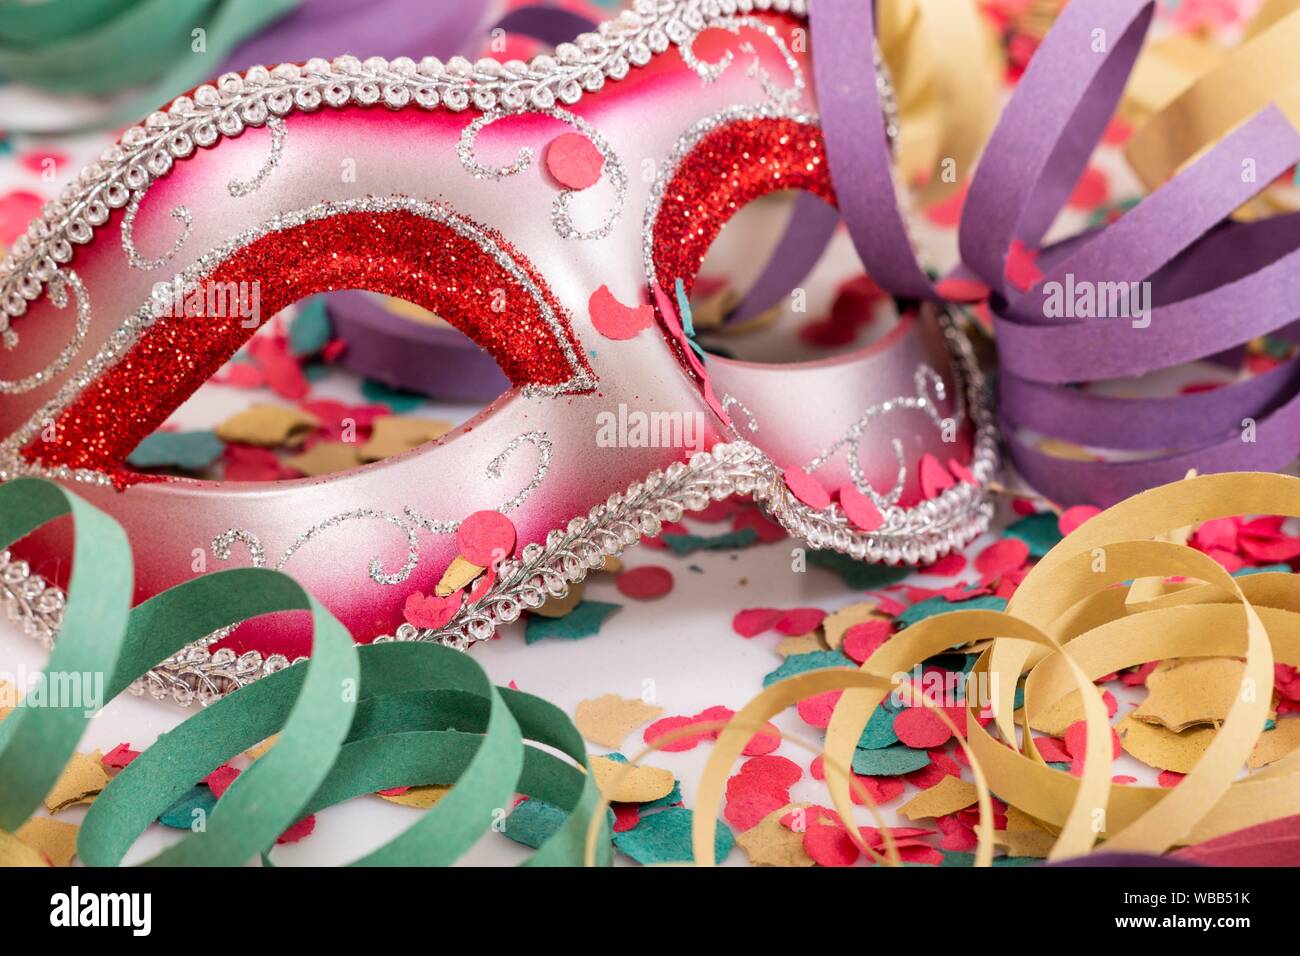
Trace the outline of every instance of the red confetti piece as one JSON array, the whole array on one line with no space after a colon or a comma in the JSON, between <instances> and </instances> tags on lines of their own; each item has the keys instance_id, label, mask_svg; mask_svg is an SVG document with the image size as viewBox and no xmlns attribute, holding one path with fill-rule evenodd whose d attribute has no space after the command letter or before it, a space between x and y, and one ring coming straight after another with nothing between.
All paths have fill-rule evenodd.
<instances>
[{"instance_id":1,"label":"red confetti piece","mask_svg":"<svg viewBox=\"0 0 1300 956\"><path fill-rule=\"evenodd\" d=\"M948 463L948 470L958 481L975 487L979 487L979 481L971 471L961 462L953 458L949 458Z\"/></svg>"},{"instance_id":2,"label":"red confetti piece","mask_svg":"<svg viewBox=\"0 0 1300 956\"><path fill-rule=\"evenodd\" d=\"M1045 277L1037 265L1038 251L1027 248L1020 240L1013 240L1007 256L1005 273L1009 282L1022 292L1027 291L1039 283Z\"/></svg>"},{"instance_id":3,"label":"red confetti piece","mask_svg":"<svg viewBox=\"0 0 1300 956\"><path fill-rule=\"evenodd\" d=\"M781 633L788 636L805 634L814 630L820 625L826 616L826 612L816 608L798 608L785 612L776 623L776 629Z\"/></svg>"},{"instance_id":4,"label":"red confetti piece","mask_svg":"<svg viewBox=\"0 0 1300 956\"><path fill-rule=\"evenodd\" d=\"M770 519L757 507L751 506L738 511L733 520L733 530L740 531L751 529L757 534L759 543L769 543L784 540L787 535L785 530L778 524Z\"/></svg>"},{"instance_id":5,"label":"red confetti piece","mask_svg":"<svg viewBox=\"0 0 1300 956\"><path fill-rule=\"evenodd\" d=\"M780 609L768 608L752 608L739 611L734 617L732 623L733 630L742 637L751 638L767 631L776 626L777 622L785 616L786 612Z\"/></svg>"},{"instance_id":6,"label":"red confetti piece","mask_svg":"<svg viewBox=\"0 0 1300 956\"><path fill-rule=\"evenodd\" d=\"M239 770L229 765L223 765L205 777L204 782L210 789L215 797L219 800L240 774Z\"/></svg>"},{"instance_id":7,"label":"red confetti piece","mask_svg":"<svg viewBox=\"0 0 1300 956\"><path fill-rule=\"evenodd\" d=\"M1094 209L1105 202L1109 193L1109 186L1106 175L1099 169L1095 167L1089 167L1083 173L1068 201L1069 205L1076 209L1087 211Z\"/></svg>"},{"instance_id":8,"label":"red confetti piece","mask_svg":"<svg viewBox=\"0 0 1300 956\"><path fill-rule=\"evenodd\" d=\"M1029 555L1028 545L1019 538L1007 538L998 540L983 550L975 559L976 568L982 576L982 582L987 583L1020 569L1027 562Z\"/></svg>"},{"instance_id":9,"label":"red confetti piece","mask_svg":"<svg viewBox=\"0 0 1300 956\"><path fill-rule=\"evenodd\" d=\"M843 324L830 320L818 320L806 323L799 328L798 335L802 342L820 348L838 348L852 343L856 338L856 328L850 324Z\"/></svg>"},{"instance_id":10,"label":"red confetti piece","mask_svg":"<svg viewBox=\"0 0 1300 956\"><path fill-rule=\"evenodd\" d=\"M474 513L462 521L457 532L457 543L461 553L471 563L483 567L493 566L513 553L516 542L516 530L510 518L497 511L485 510Z\"/></svg>"},{"instance_id":11,"label":"red confetti piece","mask_svg":"<svg viewBox=\"0 0 1300 956\"><path fill-rule=\"evenodd\" d=\"M311 834L314 830L316 818L314 814L306 817L292 825L277 838L276 843L280 845L295 843L300 841Z\"/></svg>"},{"instance_id":12,"label":"red confetti piece","mask_svg":"<svg viewBox=\"0 0 1300 956\"><path fill-rule=\"evenodd\" d=\"M1165 788L1173 788L1184 778L1185 774L1179 773L1174 771L1166 770L1160 773L1157 778L1158 785Z\"/></svg>"},{"instance_id":13,"label":"red confetti piece","mask_svg":"<svg viewBox=\"0 0 1300 956\"><path fill-rule=\"evenodd\" d=\"M859 858L860 851L847 832L840 827L823 824L815 824L807 828L803 835L803 846L805 851L818 865L832 867L850 866Z\"/></svg>"},{"instance_id":14,"label":"red confetti piece","mask_svg":"<svg viewBox=\"0 0 1300 956\"><path fill-rule=\"evenodd\" d=\"M851 772L853 780L866 792L873 804L878 806L894 800L901 796L905 788L904 780L899 778L866 776ZM813 778L820 781L825 780L824 765L824 758L818 755L810 766L810 773ZM867 801L860 796L857 787L851 787L852 802L856 805L866 805Z\"/></svg>"},{"instance_id":15,"label":"red confetti piece","mask_svg":"<svg viewBox=\"0 0 1300 956\"><path fill-rule=\"evenodd\" d=\"M961 777L960 765L942 750L931 750L930 755L930 762L927 766L902 776L905 781L921 789L928 789L939 784L947 776Z\"/></svg>"},{"instance_id":16,"label":"red confetti piece","mask_svg":"<svg viewBox=\"0 0 1300 956\"><path fill-rule=\"evenodd\" d=\"M1121 774L1112 776L1112 783L1124 785L1133 784L1137 782L1137 778L1130 775L1125 775Z\"/></svg>"},{"instance_id":17,"label":"red confetti piece","mask_svg":"<svg viewBox=\"0 0 1300 956\"><path fill-rule=\"evenodd\" d=\"M310 392L310 386L297 359L288 350L287 340L280 335L254 335L248 344L248 352L265 375L267 385L279 395L296 401L305 397Z\"/></svg>"},{"instance_id":18,"label":"red confetti piece","mask_svg":"<svg viewBox=\"0 0 1300 956\"><path fill-rule=\"evenodd\" d=\"M888 640L892 632L892 626L890 622L876 619L857 623L846 630L842 644L842 651L858 664L864 663L882 645Z\"/></svg>"},{"instance_id":19,"label":"red confetti piece","mask_svg":"<svg viewBox=\"0 0 1300 956\"><path fill-rule=\"evenodd\" d=\"M884 519L875 503L852 484L845 484L838 492L839 502L850 522L858 528L868 532L876 530L883 525Z\"/></svg>"},{"instance_id":20,"label":"red confetti piece","mask_svg":"<svg viewBox=\"0 0 1300 956\"><path fill-rule=\"evenodd\" d=\"M27 170L37 175L44 175L47 171L56 172L63 168L69 161L68 155L60 151L40 149L24 152L20 157L19 162Z\"/></svg>"},{"instance_id":21,"label":"red confetti piece","mask_svg":"<svg viewBox=\"0 0 1300 956\"><path fill-rule=\"evenodd\" d=\"M954 486L954 480L941 463L932 455L927 453L922 457L919 469L920 479L923 497L927 500L934 499L945 490Z\"/></svg>"},{"instance_id":22,"label":"red confetti piece","mask_svg":"<svg viewBox=\"0 0 1300 956\"><path fill-rule=\"evenodd\" d=\"M617 803L610 805L615 815L614 832L625 832L634 828L640 823L640 813L638 804L624 804Z\"/></svg>"},{"instance_id":23,"label":"red confetti piece","mask_svg":"<svg viewBox=\"0 0 1300 956\"><path fill-rule=\"evenodd\" d=\"M691 514L695 520L707 523L714 523L728 520L734 515L738 507L737 503L731 499L711 502L706 508Z\"/></svg>"},{"instance_id":24,"label":"red confetti piece","mask_svg":"<svg viewBox=\"0 0 1300 956\"><path fill-rule=\"evenodd\" d=\"M140 752L130 749L129 743L120 743L101 758L102 765L107 769L123 769L139 756Z\"/></svg>"},{"instance_id":25,"label":"red confetti piece","mask_svg":"<svg viewBox=\"0 0 1300 956\"><path fill-rule=\"evenodd\" d=\"M0 245L9 245L27 230L29 223L40 215L44 200L36 194L25 191L14 191L0 196Z\"/></svg>"},{"instance_id":26,"label":"red confetti piece","mask_svg":"<svg viewBox=\"0 0 1300 956\"><path fill-rule=\"evenodd\" d=\"M894 731L900 741L907 746L919 749L927 749L941 746L951 738L952 732L935 712L926 706L905 708L894 718Z\"/></svg>"},{"instance_id":27,"label":"red confetti piece","mask_svg":"<svg viewBox=\"0 0 1300 956\"><path fill-rule=\"evenodd\" d=\"M1160 661L1150 661L1139 666L1133 670L1127 671L1119 677L1120 682L1128 686L1145 686L1147 678L1150 674L1158 665Z\"/></svg>"},{"instance_id":28,"label":"red confetti piece","mask_svg":"<svg viewBox=\"0 0 1300 956\"><path fill-rule=\"evenodd\" d=\"M771 722L765 722L763 730L756 733L747 743L742 751L742 755L751 757L765 755L769 755L781 745L781 736L779 730Z\"/></svg>"},{"instance_id":29,"label":"red confetti piece","mask_svg":"<svg viewBox=\"0 0 1300 956\"><path fill-rule=\"evenodd\" d=\"M924 216L937 226L952 228L957 226L960 221L966 197L967 186L963 185L960 191L949 198L928 207L924 210ZM943 280L937 287L940 294L955 301L960 301L942 290Z\"/></svg>"},{"instance_id":30,"label":"red confetti piece","mask_svg":"<svg viewBox=\"0 0 1300 956\"><path fill-rule=\"evenodd\" d=\"M782 756L764 755L751 758L741 765L740 776L759 778L769 782L772 787L788 788L800 780L804 772L794 761Z\"/></svg>"},{"instance_id":31,"label":"red confetti piece","mask_svg":"<svg viewBox=\"0 0 1300 956\"><path fill-rule=\"evenodd\" d=\"M959 552L954 552L926 567L920 569L917 573L938 576L952 576L958 574L965 569L967 562L965 555Z\"/></svg>"},{"instance_id":32,"label":"red confetti piece","mask_svg":"<svg viewBox=\"0 0 1300 956\"><path fill-rule=\"evenodd\" d=\"M756 784L742 783L733 790L732 783L742 779L734 776L729 782L726 801L723 812L724 819L739 830L747 830L760 823L769 815L787 805L790 801L789 790L767 790Z\"/></svg>"},{"instance_id":33,"label":"red confetti piece","mask_svg":"<svg viewBox=\"0 0 1300 956\"><path fill-rule=\"evenodd\" d=\"M617 577L616 584L620 593L633 600L654 600L664 597L672 591L674 584L673 574L666 568L651 565L647 565L625 571Z\"/></svg>"},{"instance_id":34,"label":"red confetti piece","mask_svg":"<svg viewBox=\"0 0 1300 956\"><path fill-rule=\"evenodd\" d=\"M830 506L831 501L829 493L819 481L801 469L794 467L787 467L784 471L785 484L797 499L812 508L822 510Z\"/></svg>"},{"instance_id":35,"label":"red confetti piece","mask_svg":"<svg viewBox=\"0 0 1300 956\"><path fill-rule=\"evenodd\" d=\"M936 290L944 298L957 303L970 304L986 300L990 295L990 288L978 279L968 278L949 277L941 280L936 285Z\"/></svg>"},{"instance_id":36,"label":"red confetti piece","mask_svg":"<svg viewBox=\"0 0 1300 956\"><path fill-rule=\"evenodd\" d=\"M1057 738L1043 736L1034 738L1034 744L1039 754L1045 761L1053 763L1060 762L1071 762L1072 758L1063 741Z\"/></svg>"},{"instance_id":37,"label":"red confetti piece","mask_svg":"<svg viewBox=\"0 0 1300 956\"><path fill-rule=\"evenodd\" d=\"M604 337L618 341L629 340L651 325L654 320L654 309L648 304L629 307L621 303L606 286L602 285L589 299L589 314L594 328Z\"/></svg>"},{"instance_id":38,"label":"red confetti piece","mask_svg":"<svg viewBox=\"0 0 1300 956\"><path fill-rule=\"evenodd\" d=\"M443 598L433 595L426 596L417 591L408 596L404 604L403 611L406 621L419 629L438 629L449 621L460 607L462 598L461 591Z\"/></svg>"},{"instance_id":39,"label":"red confetti piece","mask_svg":"<svg viewBox=\"0 0 1300 956\"><path fill-rule=\"evenodd\" d=\"M1061 514L1057 524L1062 536L1067 536L1088 520L1100 513L1100 509L1094 506L1086 505L1078 505L1067 509Z\"/></svg>"},{"instance_id":40,"label":"red confetti piece","mask_svg":"<svg viewBox=\"0 0 1300 956\"><path fill-rule=\"evenodd\" d=\"M842 694L842 690L829 691L804 699L797 704L797 711L801 719L815 728L824 729L828 726L832 713Z\"/></svg>"},{"instance_id":41,"label":"red confetti piece","mask_svg":"<svg viewBox=\"0 0 1300 956\"><path fill-rule=\"evenodd\" d=\"M409 786L398 786L377 791L377 794L384 797L394 797L403 795L412 788Z\"/></svg>"},{"instance_id":42,"label":"red confetti piece","mask_svg":"<svg viewBox=\"0 0 1300 956\"><path fill-rule=\"evenodd\" d=\"M571 132L561 134L547 145L545 160L548 171L555 180L570 190L585 190L596 184L602 176L605 162L604 156L586 136Z\"/></svg>"}]
</instances>

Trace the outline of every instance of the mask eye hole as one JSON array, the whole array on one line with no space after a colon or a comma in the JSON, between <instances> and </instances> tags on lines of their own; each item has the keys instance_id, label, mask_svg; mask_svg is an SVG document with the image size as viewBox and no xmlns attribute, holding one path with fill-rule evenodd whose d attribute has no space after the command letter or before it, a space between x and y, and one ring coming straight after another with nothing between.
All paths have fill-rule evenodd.
<instances>
[{"instance_id":1,"label":"mask eye hole","mask_svg":"<svg viewBox=\"0 0 1300 956\"><path fill-rule=\"evenodd\" d=\"M85 388L57 417L53 436L43 435L23 449L22 455L36 465L107 473L120 486L140 479L125 462L137 445L250 340L261 320L308 296L337 289L360 288L404 299L437 313L491 356L514 388L552 393L581 392L594 387L594 378L572 332L569 317L538 273L499 234L476 226L441 205L395 199L379 209L340 204L296 220L288 217L219 257L206 273L171 286L144 306L156 316L124 358ZM209 296L190 293L214 287L233 289L239 307L208 315Z\"/></svg>"}]
</instances>

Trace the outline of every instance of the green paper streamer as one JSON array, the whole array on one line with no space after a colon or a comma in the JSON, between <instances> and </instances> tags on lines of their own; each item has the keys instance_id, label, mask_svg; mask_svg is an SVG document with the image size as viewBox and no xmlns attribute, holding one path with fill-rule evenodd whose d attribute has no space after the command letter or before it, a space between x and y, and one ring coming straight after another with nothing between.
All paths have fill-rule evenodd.
<instances>
[{"instance_id":1,"label":"green paper streamer","mask_svg":"<svg viewBox=\"0 0 1300 956\"><path fill-rule=\"evenodd\" d=\"M275 744L232 783L207 816L206 827L147 861L147 865L238 866L260 857L266 866L278 835L305 816L348 799L399 785L448 784L453 788L406 832L356 861L356 865L450 865L472 846L520 791L565 811L566 820L527 863L531 865L579 865L583 861L586 831L600 797L581 736L563 711L532 695L492 686L483 670L466 655L438 645L404 642L356 647L346 629L291 578L265 569L235 569L209 574L168 590L131 610L132 570L130 549L120 525L70 492L38 479L19 479L0 487L0 546L7 546L51 521L69 514L76 523L73 570L64 624L50 662L51 672L103 672L109 700L161 659L220 627L282 610L308 610L314 623L312 658L238 689L166 733L118 774L90 807L78 837L78 854L88 866L118 865L142 832L193 794L196 783L233 757L277 733ZM0 828L13 832L31 815L73 754L90 715L77 707L18 707L0 727ZM597 860L610 862L608 824ZM524 743L526 739L570 758Z\"/></svg>"}]
</instances>

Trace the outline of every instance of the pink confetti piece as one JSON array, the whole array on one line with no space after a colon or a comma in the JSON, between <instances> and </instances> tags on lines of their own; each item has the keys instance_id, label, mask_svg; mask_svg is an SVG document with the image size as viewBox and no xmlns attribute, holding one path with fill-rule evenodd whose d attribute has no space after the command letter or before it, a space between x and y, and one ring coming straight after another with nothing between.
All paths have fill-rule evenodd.
<instances>
[{"instance_id":1,"label":"pink confetti piece","mask_svg":"<svg viewBox=\"0 0 1300 956\"><path fill-rule=\"evenodd\" d=\"M621 303L606 286L602 285L589 299L589 312L592 323L597 332L607 338L620 341L629 340L651 325L654 320L654 309L649 305L627 306Z\"/></svg>"},{"instance_id":2,"label":"pink confetti piece","mask_svg":"<svg viewBox=\"0 0 1300 956\"><path fill-rule=\"evenodd\" d=\"M674 589L674 579L672 573L667 568L651 565L647 565L625 571L616 578L616 587L626 597L636 600L654 600L664 597Z\"/></svg>"},{"instance_id":3,"label":"pink confetti piece","mask_svg":"<svg viewBox=\"0 0 1300 956\"><path fill-rule=\"evenodd\" d=\"M956 482L934 455L926 453L920 461L919 471L922 493L925 500L931 500L937 497L945 490L954 486Z\"/></svg>"},{"instance_id":4,"label":"pink confetti piece","mask_svg":"<svg viewBox=\"0 0 1300 956\"><path fill-rule=\"evenodd\" d=\"M460 553L470 562L481 567L490 567L513 554L516 542L516 530L511 519L498 511L484 510L474 513L462 521L456 533Z\"/></svg>"},{"instance_id":5,"label":"pink confetti piece","mask_svg":"<svg viewBox=\"0 0 1300 956\"><path fill-rule=\"evenodd\" d=\"M875 531L883 525L884 519L875 503L850 483L841 487L838 493L839 502L850 522L862 531Z\"/></svg>"},{"instance_id":6,"label":"pink confetti piece","mask_svg":"<svg viewBox=\"0 0 1300 956\"><path fill-rule=\"evenodd\" d=\"M438 629L447 623L461 606L462 594L459 591L444 598L415 592L409 595L404 604L403 611L406 621L415 627L422 629Z\"/></svg>"},{"instance_id":7,"label":"pink confetti piece","mask_svg":"<svg viewBox=\"0 0 1300 956\"><path fill-rule=\"evenodd\" d=\"M559 135L548 144L545 157L547 170L555 180L568 189L581 191L596 185L603 173L605 159L599 149L584 135L570 132Z\"/></svg>"},{"instance_id":8,"label":"pink confetti piece","mask_svg":"<svg viewBox=\"0 0 1300 956\"><path fill-rule=\"evenodd\" d=\"M784 480L787 487L798 500L816 510L822 510L830 506L831 501L829 492L813 477L801 469L794 467L786 467L784 471Z\"/></svg>"}]
</instances>

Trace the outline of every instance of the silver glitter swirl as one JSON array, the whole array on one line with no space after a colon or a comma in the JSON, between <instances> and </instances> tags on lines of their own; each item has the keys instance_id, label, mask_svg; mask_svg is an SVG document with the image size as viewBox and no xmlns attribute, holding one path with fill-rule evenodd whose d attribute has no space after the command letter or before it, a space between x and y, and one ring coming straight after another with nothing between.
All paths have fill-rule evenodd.
<instances>
[{"instance_id":1,"label":"silver glitter swirl","mask_svg":"<svg viewBox=\"0 0 1300 956\"><path fill-rule=\"evenodd\" d=\"M193 226L193 217L186 206L178 205L172 208L170 215L182 224L181 233L174 241L171 247L159 257L152 259L145 257L139 252L135 242L134 225L141 204L147 191L142 189L134 192L128 205L121 226L121 242L131 268L146 271L152 271L162 268L178 254L191 234Z\"/></svg>"},{"instance_id":2,"label":"silver glitter swirl","mask_svg":"<svg viewBox=\"0 0 1300 956\"><path fill-rule=\"evenodd\" d=\"M549 469L553 445L544 431L537 430L517 436L508 443L505 449L488 462L485 470L489 479L500 480L503 476L503 468L506 462L522 444L530 444L537 449L538 462L530 479L518 493L494 508L502 514L508 514L526 502L544 480ZM461 520L439 520L431 519L408 506L404 511L407 517L421 527L433 534L453 534L460 528Z\"/></svg>"},{"instance_id":3,"label":"silver glitter swirl","mask_svg":"<svg viewBox=\"0 0 1300 956\"><path fill-rule=\"evenodd\" d=\"M741 28L754 30L765 35L779 51L791 73L792 86L779 85L763 65L756 49L748 40L740 43L739 50L753 57L746 75L758 79L764 92L774 104L788 107L797 101L806 88L806 81L800 64L775 28L755 17L724 17L708 21L703 29L695 32L678 45L684 63L707 83L717 82L736 61L736 53L732 50L725 51L721 59L712 63L701 60L694 52L694 42L706 30L721 29L740 37Z\"/></svg>"},{"instance_id":4,"label":"silver glitter swirl","mask_svg":"<svg viewBox=\"0 0 1300 956\"><path fill-rule=\"evenodd\" d=\"M75 272L68 270L57 274L49 281L49 295L52 303L60 310L68 306L68 290L71 289L76 305L76 317L73 335L66 346L49 366L18 380L0 380L0 394L19 394L37 388L64 371L83 346L92 316L87 292L80 278Z\"/></svg>"},{"instance_id":5,"label":"silver glitter swirl","mask_svg":"<svg viewBox=\"0 0 1300 956\"><path fill-rule=\"evenodd\" d=\"M251 180L231 179L227 185L228 192L234 198L241 198L253 194L261 187L280 164L282 159L287 132L286 124L278 117L272 117L266 123L271 135L271 152L265 163Z\"/></svg>"},{"instance_id":6,"label":"silver glitter swirl","mask_svg":"<svg viewBox=\"0 0 1300 956\"><path fill-rule=\"evenodd\" d=\"M628 188L626 171L614 150L599 132L582 118L564 109L550 108L524 111L548 116L565 123L585 135L604 159L604 174L609 180L615 192L615 205L601 225L593 229L583 230L575 226L570 210L572 197L578 191L566 188L561 190L553 203L552 220L557 234L566 239L595 240L606 238L613 230L625 205ZM479 162L476 153L478 136L486 127L506 117L521 115L519 111L496 110L482 114L465 127L456 147L458 157L463 167L477 179L501 180L517 175L530 167L535 157L534 150L521 146L513 163L501 166L490 166Z\"/></svg>"},{"instance_id":7,"label":"silver glitter swirl","mask_svg":"<svg viewBox=\"0 0 1300 956\"><path fill-rule=\"evenodd\" d=\"M728 393L723 395L720 400L721 409L730 417L732 408L739 409L744 415L746 422L746 427L750 433L757 433L760 426L752 411L740 400ZM732 424L732 432L736 437L740 437L740 431Z\"/></svg>"}]
</instances>

